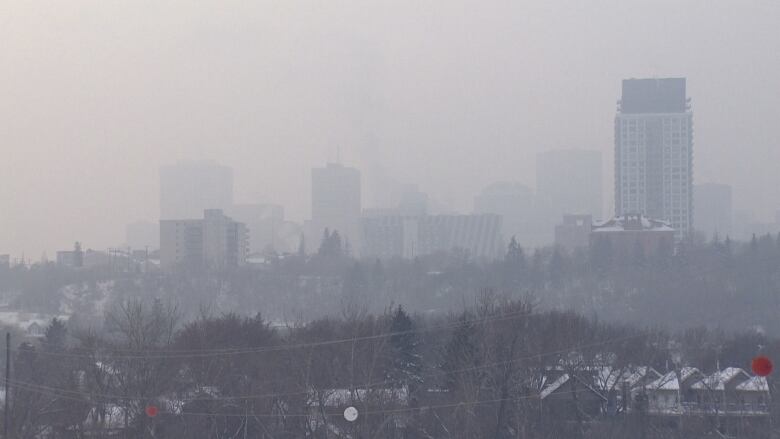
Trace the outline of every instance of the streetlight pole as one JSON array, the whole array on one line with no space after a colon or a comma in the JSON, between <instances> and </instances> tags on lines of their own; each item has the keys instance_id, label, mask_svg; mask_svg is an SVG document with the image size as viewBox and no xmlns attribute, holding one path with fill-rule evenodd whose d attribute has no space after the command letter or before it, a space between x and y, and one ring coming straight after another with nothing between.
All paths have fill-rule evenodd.
<instances>
[{"instance_id":1,"label":"streetlight pole","mask_svg":"<svg viewBox=\"0 0 780 439\"><path fill-rule=\"evenodd\" d=\"M11 355L10 348L10 332L6 332L6 365L4 389L5 389L4 414L4 433L3 438L8 439L9 423L9 416L10 394L10 372L11 364L10 359Z\"/></svg>"}]
</instances>

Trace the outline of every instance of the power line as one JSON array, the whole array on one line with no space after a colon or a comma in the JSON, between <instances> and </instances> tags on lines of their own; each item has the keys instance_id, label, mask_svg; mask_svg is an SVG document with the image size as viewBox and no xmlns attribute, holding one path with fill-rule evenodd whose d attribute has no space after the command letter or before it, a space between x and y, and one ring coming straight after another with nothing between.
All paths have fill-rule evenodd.
<instances>
[{"instance_id":1,"label":"power line","mask_svg":"<svg viewBox=\"0 0 780 439\"><path fill-rule=\"evenodd\" d=\"M608 344L647 336L647 334L634 334L636 335L618 337L591 343L574 345L567 348L528 355L486 364L447 371L443 370L435 371L420 375L426 377L433 377L441 375L463 373L478 370L487 369L519 361L535 359L574 351L585 348ZM94 393L46 386L35 383L23 381L12 381L12 383L23 386L58 392L81 395L88 397L110 400L137 400L147 398L156 399L160 397L150 397ZM209 396L189 398L175 398L179 402L202 401L214 401L225 400L274 398L284 396L306 395L311 393L311 389L306 391L289 392L234 396ZM384 380L355 386L358 389L366 389L393 384L396 380Z\"/></svg>"}]
</instances>

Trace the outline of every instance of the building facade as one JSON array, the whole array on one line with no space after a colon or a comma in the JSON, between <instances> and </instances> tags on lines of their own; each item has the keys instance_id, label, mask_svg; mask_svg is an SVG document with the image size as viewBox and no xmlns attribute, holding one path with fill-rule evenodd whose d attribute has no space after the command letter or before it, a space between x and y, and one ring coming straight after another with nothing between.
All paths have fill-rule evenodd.
<instances>
[{"instance_id":1,"label":"building facade","mask_svg":"<svg viewBox=\"0 0 780 439\"><path fill-rule=\"evenodd\" d=\"M160 263L162 268L169 269L179 266L194 268L206 267L213 268L237 267L245 264L249 245L249 235L246 227L243 223L237 222L226 216L218 209L209 209L204 211L203 219L167 220L160 220Z\"/></svg>"},{"instance_id":2,"label":"building facade","mask_svg":"<svg viewBox=\"0 0 780 439\"><path fill-rule=\"evenodd\" d=\"M587 249L590 242L590 235L593 221L591 215L564 215L562 223L555 226L555 245L569 251L573 251L579 249Z\"/></svg>"},{"instance_id":3,"label":"building facade","mask_svg":"<svg viewBox=\"0 0 780 439\"><path fill-rule=\"evenodd\" d=\"M689 100L686 96L686 80L681 78L623 80L622 95L615 121L615 203L616 215L620 216L629 213L640 213L649 217L668 221L675 230L676 240L688 237L693 228L693 118Z\"/></svg>"},{"instance_id":4,"label":"building facade","mask_svg":"<svg viewBox=\"0 0 780 439\"><path fill-rule=\"evenodd\" d=\"M226 211L227 215L239 222L244 223L248 229L249 235L249 252L252 254L259 254L268 251L282 252L285 249L280 236L285 229L284 210L283 206L272 204L258 204L236 204L232 206Z\"/></svg>"},{"instance_id":5,"label":"building facade","mask_svg":"<svg viewBox=\"0 0 780 439\"><path fill-rule=\"evenodd\" d=\"M500 215L488 214L473 215L430 215L415 217L405 217L400 215L367 217L362 220L363 241L362 255L368 257L388 258L399 257L408 259L431 254L456 250L463 250L471 257L478 259L494 259L502 256L505 250L501 232L502 219Z\"/></svg>"},{"instance_id":6,"label":"building facade","mask_svg":"<svg viewBox=\"0 0 780 439\"><path fill-rule=\"evenodd\" d=\"M641 249L644 256L650 256L662 254L671 255L673 251L675 231L668 223L658 220L648 218L638 214L628 214L593 224L590 236L590 247L596 249L602 249L606 247L611 255L618 260L631 258L636 255L637 249Z\"/></svg>"},{"instance_id":7,"label":"building facade","mask_svg":"<svg viewBox=\"0 0 780 439\"><path fill-rule=\"evenodd\" d=\"M359 248L360 230L360 222L362 206L361 201L361 174L357 169L333 163L329 163L324 167L312 169L312 182L311 192L312 196L311 213L311 220L309 224L309 234L314 241L310 243L312 248L316 248L320 245L318 240L322 237L325 230L336 231L348 242L351 248L355 249Z\"/></svg>"}]
</instances>

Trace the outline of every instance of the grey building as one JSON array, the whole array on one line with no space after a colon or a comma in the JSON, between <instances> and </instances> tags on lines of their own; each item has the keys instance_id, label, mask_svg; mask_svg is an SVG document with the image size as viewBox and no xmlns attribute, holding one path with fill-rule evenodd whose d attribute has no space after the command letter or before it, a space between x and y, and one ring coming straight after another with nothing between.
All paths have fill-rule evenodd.
<instances>
[{"instance_id":1,"label":"grey building","mask_svg":"<svg viewBox=\"0 0 780 439\"><path fill-rule=\"evenodd\" d=\"M615 203L616 215L639 213L649 217L668 221L674 230L676 239L687 238L693 227L693 118L689 100L686 95L686 80L682 78L660 79L627 79L622 82L622 95L615 120Z\"/></svg>"},{"instance_id":2,"label":"grey building","mask_svg":"<svg viewBox=\"0 0 780 439\"><path fill-rule=\"evenodd\" d=\"M732 189L729 185L713 183L706 183L694 185L694 198L695 202L694 207L694 222L695 230L710 239L717 234L722 239L728 236L732 236L732 221L733 217L732 202Z\"/></svg>"},{"instance_id":3,"label":"grey building","mask_svg":"<svg viewBox=\"0 0 780 439\"><path fill-rule=\"evenodd\" d=\"M560 247L569 251L580 249L587 249L590 243L590 235L593 222L591 215L564 215L562 223L555 226L555 244Z\"/></svg>"},{"instance_id":4,"label":"grey building","mask_svg":"<svg viewBox=\"0 0 780 439\"><path fill-rule=\"evenodd\" d=\"M171 165L160 167L160 220L166 220L188 218L199 218L205 209L228 209L233 203L233 172L231 168L220 165L212 161L185 161Z\"/></svg>"},{"instance_id":5,"label":"grey building","mask_svg":"<svg viewBox=\"0 0 780 439\"><path fill-rule=\"evenodd\" d=\"M338 232L350 245L354 249L359 248L360 222L362 206L361 201L361 174L357 169L344 166L340 164L328 163L326 167L312 169L312 183L311 192L312 196L310 229L309 234L314 240L319 240L325 229ZM318 247L319 241L314 241L310 245L313 249Z\"/></svg>"},{"instance_id":6,"label":"grey building","mask_svg":"<svg viewBox=\"0 0 780 439\"><path fill-rule=\"evenodd\" d=\"M246 227L243 223L237 222L226 216L218 209L206 209L203 214L203 219L160 220L160 263L162 268L169 269L177 266L219 268L240 266L245 264L248 251L248 232Z\"/></svg>"},{"instance_id":7,"label":"grey building","mask_svg":"<svg viewBox=\"0 0 780 439\"><path fill-rule=\"evenodd\" d=\"M478 259L494 259L503 255L505 250L501 232L502 217L498 215L490 214L473 215L429 215L414 217L405 217L400 215L367 217L362 220L363 242L362 256L387 258L394 257L411 258L459 249L467 252L472 257Z\"/></svg>"}]
</instances>

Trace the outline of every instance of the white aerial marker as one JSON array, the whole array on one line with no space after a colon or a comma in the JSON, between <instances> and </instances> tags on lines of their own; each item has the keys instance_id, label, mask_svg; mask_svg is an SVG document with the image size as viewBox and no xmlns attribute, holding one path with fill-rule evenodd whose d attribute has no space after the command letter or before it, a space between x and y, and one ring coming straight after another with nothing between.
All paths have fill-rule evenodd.
<instances>
[{"instance_id":1,"label":"white aerial marker","mask_svg":"<svg viewBox=\"0 0 780 439\"><path fill-rule=\"evenodd\" d=\"M344 411L344 418L349 422L353 422L357 420L358 416L358 410L353 406L348 406Z\"/></svg>"}]
</instances>

